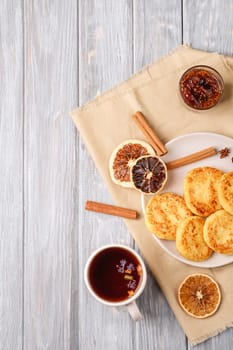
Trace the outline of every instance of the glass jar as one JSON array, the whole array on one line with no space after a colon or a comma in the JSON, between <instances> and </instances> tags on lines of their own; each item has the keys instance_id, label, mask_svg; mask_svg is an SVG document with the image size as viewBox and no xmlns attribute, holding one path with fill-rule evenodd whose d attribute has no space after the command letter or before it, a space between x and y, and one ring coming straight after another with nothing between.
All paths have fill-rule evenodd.
<instances>
[{"instance_id":1,"label":"glass jar","mask_svg":"<svg viewBox=\"0 0 233 350\"><path fill-rule=\"evenodd\" d=\"M208 66L202 65L198 65L190 68L184 72L180 79L179 84L179 88L181 97L185 104L189 107L194 110L206 110L211 108L218 104L221 99L223 95L224 87L224 82L220 74L214 69Z\"/></svg>"}]
</instances>

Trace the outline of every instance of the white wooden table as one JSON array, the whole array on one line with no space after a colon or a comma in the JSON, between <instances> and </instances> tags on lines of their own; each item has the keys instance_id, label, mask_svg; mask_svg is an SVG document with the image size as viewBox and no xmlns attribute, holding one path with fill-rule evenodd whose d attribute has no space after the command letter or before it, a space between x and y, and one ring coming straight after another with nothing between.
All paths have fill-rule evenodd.
<instances>
[{"instance_id":1,"label":"white wooden table","mask_svg":"<svg viewBox=\"0 0 233 350\"><path fill-rule=\"evenodd\" d=\"M138 301L144 315L144 320L135 324L126 313L114 311L97 303L88 293L83 283L83 268L88 255L97 247L112 242L135 246L123 222L118 218L85 212L84 203L88 199L111 203L111 199L69 116L69 111L126 78L144 66L161 57L182 43L191 43L193 47L233 55L233 2L225 0L12 0L1 0L0 17L0 197L0 350L35 350L39 349L60 350L74 349L87 350L117 349L152 350L183 350L192 348L169 307L154 278L150 274L145 292ZM196 347L196 349L232 349L233 329L228 330Z\"/></svg>"}]
</instances>

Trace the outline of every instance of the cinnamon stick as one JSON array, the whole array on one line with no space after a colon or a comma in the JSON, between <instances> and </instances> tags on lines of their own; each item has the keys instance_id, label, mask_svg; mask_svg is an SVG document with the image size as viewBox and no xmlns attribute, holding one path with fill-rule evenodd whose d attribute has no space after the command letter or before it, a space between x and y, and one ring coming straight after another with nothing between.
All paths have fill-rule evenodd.
<instances>
[{"instance_id":1,"label":"cinnamon stick","mask_svg":"<svg viewBox=\"0 0 233 350\"><path fill-rule=\"evenodd\" d=\"M136 219L137 217L137 212L134 210L121 207L113 205L106 204L98 202L88 200L85 205L85 209L90 211L94 211L97 212L111 215L118 216L130 219Z\"/></svg>"},{"instance_id":2,"label":"cinnamon stick","mask_svg":"<svg viewBox=\"0 0 233 350\"><path fill-rule=\"evenodd\" d=\"M166 163L167 169L169 170L183 166L206 158L217 154L217 150L213 147L210 147L197 152L196 152L186 156Z\"/></svg>"},{"instance_id":3,"label":"cinnamon stick","mask_svg":"<svg viewBox=\"0 0 233 350\"><path fill-rule=\"evenodd\" d=\"M147 121L144 115L139 111L137 111L132 117L132 118L139 128L143 133L152 147L153 147L159 157L167 153L167 149L159 138L155 133Z\"/></svg>"}]
</instances>

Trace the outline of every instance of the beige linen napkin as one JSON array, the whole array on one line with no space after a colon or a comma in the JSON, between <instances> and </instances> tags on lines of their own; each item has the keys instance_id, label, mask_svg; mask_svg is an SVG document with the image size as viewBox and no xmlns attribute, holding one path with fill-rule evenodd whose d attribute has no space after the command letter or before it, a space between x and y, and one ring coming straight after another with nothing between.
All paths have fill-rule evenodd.
<instances>
[{"instance_id":1,"label":"beige linen napkin","mask_svg":"<svg viewBox=\"0 0 233 350\"><path fill-rule=\"evenodd\" d=\"M185 46L181 46L160 60L147 67L124 82L82 107L72 112L72 117L94 160L98 169L105 181L107 187L117 205L134 209L141 213L139 220L125 220L126 224L165 295L171 307L187 336L192 344L199 343L233 325L233 315L232 311L233 299L233 264L218 268L210 269L201 269L184 264L171 257L158 246L154 239L152 234L148 232L145 226L140 203L140 193L134 190L122 188L114 184L109 177L108 168L109 157L113 149L124 140L132 138L145 139L143 135L132 121L131 117L137 110L141 110L147 117L151 125L164 142L182 134L199 131L216 132L233 138L233 117L232 113L233 101L233 58L226 57L213 53L209 53L197 50ZM195 64L203 64L211 66L217 69L223 77L226 89L223 101L215 108L203 113L193 112L187 109L181 102L178 95L178 81L184 70ZM193 318L185 313L180 307L177 300L177 290L180 283L187 275L196 272L207 273L215 278L221 286L222 294L222 302L218 311L214 316L200 320Z\"/></svg>"}]
</instances>

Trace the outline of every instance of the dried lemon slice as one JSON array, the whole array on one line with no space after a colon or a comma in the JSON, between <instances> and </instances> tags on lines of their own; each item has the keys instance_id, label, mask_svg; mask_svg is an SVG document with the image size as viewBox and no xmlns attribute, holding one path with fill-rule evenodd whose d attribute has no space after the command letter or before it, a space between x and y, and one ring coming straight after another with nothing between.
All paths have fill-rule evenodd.
<instances>
[{"instance_id":1,"label":"dried lemon slice","mask_svg":"<svg viewBox=\"0 0 233 350\"><path fill-rule=\"evenodd\" d=\"M141 156L140 158L136 159L130 170L131 174L131 179L133 184L136 189L146 194L156 194L162 190L167 181L167 169L165 164L160 158L156 156L147 155L145 156Z\"/></svg>"},{"instance_id":2,"label":"dried lemon slice","mask_svg":"<svg viewBox=\"0 0 233 350\"><path fill-rule=\"evenodd\" d=\"M217 283L209 276L205 274L192 274L187 277L181 284L178 291L178 299L181 306L185 312L194 317L199 318L205 318L210 316L214 314L217 310L220 304L221 298L221 294L220 289Z\"/></svg>"},{"instance_id":3,"label":"dried lemon slice","mask_svg":"<svg viewBox=\"0 0 233 350\"><path fill-rule=\"evenodd\" d=\"M147 155L154 155L155 153L154 149L147 143L143 141L135 139L130 139L121 143L112 153L110 157L109 164L109 169L111 178L115 183L124 187L134 187L131 181L130 174L130 169L135 160L142 156Z\"/></svg>"}]
</instances>

